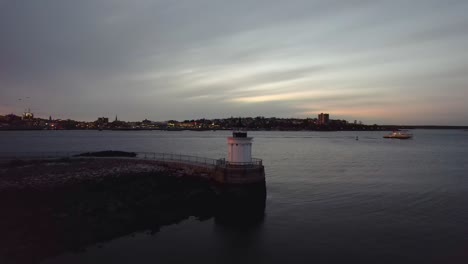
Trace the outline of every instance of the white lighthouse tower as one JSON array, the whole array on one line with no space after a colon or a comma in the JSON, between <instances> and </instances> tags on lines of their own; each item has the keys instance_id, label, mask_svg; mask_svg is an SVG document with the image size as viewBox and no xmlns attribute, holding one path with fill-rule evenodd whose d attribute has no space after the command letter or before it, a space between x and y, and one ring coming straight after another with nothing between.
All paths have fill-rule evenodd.
<instances>
[{"instance_id":1,"label":"white lighthouse tower","mask_svg":"<svg viewBox=\"0 0 468 264\"><path fill-rule=\"evenodd\" d=\"M246 165L251 164L252 160L251 150L252 146L252 137L247 137L247 132L243 128L240 117L238 127L233 130L233 136L228 138L228 163L235 165Z\"/></svg>"}]
</instances>

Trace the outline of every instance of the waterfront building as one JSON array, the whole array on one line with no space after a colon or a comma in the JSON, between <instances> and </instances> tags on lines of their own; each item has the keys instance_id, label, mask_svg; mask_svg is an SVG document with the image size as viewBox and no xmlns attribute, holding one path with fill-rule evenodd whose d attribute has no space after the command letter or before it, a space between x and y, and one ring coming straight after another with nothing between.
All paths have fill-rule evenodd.
<instances>
[{"instance_id":1,"label":"waterfront building","mask_svg":"<svg viewBox=\"0 0 468 264\"><path fill-rule=\"evenodd\" d=\"M327 113L323 114L325 113L320 113L318 116L318 124L321 125L328 124L329 122L329 114Z\"/></svg>"},{"instance_id":2,"label":"waterfront building","mask_svg":"<svg viewBox=\"0 0 468 264\"><path fill-rule=\"evenodd\" d=\"M109 118L105 117L99 117L96 122L96 123L101 124L107 124L109 122Z\"/></svg>"}]
</instances>

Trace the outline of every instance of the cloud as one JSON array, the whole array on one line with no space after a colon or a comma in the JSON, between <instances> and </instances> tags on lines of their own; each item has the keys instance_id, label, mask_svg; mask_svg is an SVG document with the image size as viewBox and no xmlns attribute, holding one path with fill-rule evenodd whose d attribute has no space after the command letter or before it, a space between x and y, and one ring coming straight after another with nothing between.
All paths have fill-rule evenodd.
<instances>
[{"instance_id":1,"label":"cloud","mask_svg":"<svg viewBox=\"0 0 468 264\"><path fill-rule=\"evenodd\" d=\"M468 101L466 93L467 78L466 55L468 19L464 12L468 7L466 1L430 1L308 0L279 1L274 0L240 1L198 0L167 1L163 0L118 1L96 0L70 1L49 0L28 2L5 0L0 2L0 104L2 111L20 112L25 107L31 107L33 111L80 119L93 119L98 115L118 113L122 119L143 119L143 115L157 119L206 117L239 115L306 116L308 111L332 111L351 118L356 115L363 120L378 120L378 113L384 121L398 121L385 113L389 106L407 110L398 118L417 123L424 110L434 123L446 122L447 118L431 110L431 105L436 105L452 115L450 123L467 123ZM30 95L31 102L19 104L14 98ZM417 103L412 111L408 101Z\"/></svg>"}]
</instances>

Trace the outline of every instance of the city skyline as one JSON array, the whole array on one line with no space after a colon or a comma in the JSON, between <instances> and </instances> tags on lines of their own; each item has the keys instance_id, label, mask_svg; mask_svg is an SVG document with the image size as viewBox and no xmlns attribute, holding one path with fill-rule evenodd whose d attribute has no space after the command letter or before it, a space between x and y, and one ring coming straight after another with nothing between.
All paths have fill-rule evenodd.
<instances>
[{"instance_id":1,"label":"city skyline","mask_svg":"<svg viewBox=\"0 0 468 264\"><path fill-rule=\"evenodd\" d=\"M464 49L468 43L468 17L463 13L468 7L467 1L369 1L365 0L343 1L221 1L207 0L174 2L166 1L60 1L22 2L3 0L0 4L0 113L21 113L28 107L39 116L91 121L100 116L112 117L116 115L123 120L180 120L202 118L223 118L231 116L251 116L308 118L321 113L331 113L335 119L360 120L367 124L468 125L468 56Z\"/></svg>"},{"instance_id":2,"label":"city skyline","mask_svg":"<svg viewBox=\"0 0 468 264\"><path fill-rule=\"evenodd\" d=\"M12 117L23 120L45 119L66 121L67 120L82 122L99 122L103 120L107 120L105 122L119 121L130 122L148 121L157 122L166 122L171 121L184 122L188 121L192 122L196 120L200 120L233 119L237 120L258 118L269 119L309 119L314 119L318 121L323 124L327 123L331 119L329 118L330 114L328 113L318 113L315 117L311 116L303 118L293 117L276 117L254 116L238 116L208 118L204 117L200 117L189 119L185 118L179 119L175 119L153 120L146 118L139 120L123 120L117 117L119 116L115 114L115 118L108 116L96 116L92 121L84 120L76 120L69 118L60 118L52 117L52 115L46 116L38 116L29 108L24 110L24 112L20 114L16 113L0 113L0 117L3 118ZM349 120L335 119L333 120L338 120L347 121ZM354 119L354 123L358 122ZM361 124L362 122L360 119L359 121Z\"/></svg>"}]
</instances>

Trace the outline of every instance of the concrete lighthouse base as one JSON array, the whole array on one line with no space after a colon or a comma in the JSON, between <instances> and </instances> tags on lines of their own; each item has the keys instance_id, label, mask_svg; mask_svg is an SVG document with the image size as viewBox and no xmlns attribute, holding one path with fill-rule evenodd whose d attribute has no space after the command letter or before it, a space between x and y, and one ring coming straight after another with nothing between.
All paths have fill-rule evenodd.
<instances>
[{"instance_id":1,"label":"concrete lighthouse base","mask_svg":"<svg viewBox=\"0 0 468 264\"><path fill-rule=\"evenodd\" d=\"M219 183L226 184L232 184L234 185L239 184L243 185L247 184L260 183L265 182L265 171L263 165L259 165L255 166L217 166L212 172L211 178L215 181Z\"/></svg>"}]
</instances>

